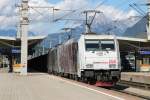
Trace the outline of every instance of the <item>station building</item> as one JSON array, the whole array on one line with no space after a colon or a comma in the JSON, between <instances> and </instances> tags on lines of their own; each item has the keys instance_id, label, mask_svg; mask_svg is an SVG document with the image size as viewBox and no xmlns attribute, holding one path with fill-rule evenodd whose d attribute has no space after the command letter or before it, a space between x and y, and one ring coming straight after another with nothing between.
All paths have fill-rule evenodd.
<instances>
[{"instance_id":1,"label":"station building","mask_svg":"<svg viewBox=\"0 0 150 100\"><path fill-rule=\"evenodd\" d=\"M150 31L149 20L148 16L143 17L141 20L140 20L133 26L129 28L125 31L124 36L130 38L136 38L135 41L131 41L130 39L126 39L129 40L124 42L121 41L119 42L120 46L120 51L122 63L123 69L123 71L137 71L135 72L144 71L150 71Z\"/></svg>"},{"instance_id":2,"label":"station building","mask_svg":"<svg viewBox=\"0 0 150 100\"><path fill-rule=\"evenodd\" d=\"M150 71L150 31L149 25L147 25L148 19L147 21L147 17L144 17L133 26L127 29L123 36L117 36L117 38L119 42L120 47L120 51L121 61L122 71L129 72L133 71L134 72L146 71ZM20 63L20 47L21 43L20 40L15 37L8 37L0 36L0 68L7 67L11 69L14 64ZM28 59L34 59L34 58L45 54L48 53L49 49L50 48L57 45L59 44L59 37L58 35L54 35L54 37L51 37L52 35L48 36L32 36L28 38L28 48L29 46L28 53ZM58 41L56 41L52 39L56 39Z\"/></svg>"},{"instance_id":3,"label":"station building","mask_svg":"<svg viewBox=\"0 0 150 100\"><path fill-rule=\"evenodd\" d=\"M15 64L20 64L21 60L20 62L21 56L21 43L20 39L19 39L15 37L4 36L0 36L0 69L4 69L5 68L10 70L11 72L12 70L12 66ZM42 41L45 37L46 36L32 36L28 38L28 54L30 58L31 56L29 55L33 55L34 51L32 50L32 46L33 48L35 44L36 45Z\"/></svg>"}]
</instances>

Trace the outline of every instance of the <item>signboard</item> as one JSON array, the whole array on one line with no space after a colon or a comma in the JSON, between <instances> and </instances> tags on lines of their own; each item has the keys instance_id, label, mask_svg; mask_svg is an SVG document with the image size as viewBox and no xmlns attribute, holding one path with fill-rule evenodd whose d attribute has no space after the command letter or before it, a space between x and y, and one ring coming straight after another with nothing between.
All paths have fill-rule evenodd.
<instances>
[{"instance_id":1,"label":"signboard","mask_svg":"<svg viewBox=\"0 0 150 100\"><path fill-rule=\"evenodd\" d=\"M150 51L140 51L139 53L143 55L150 55Z\"/></svg>"},{"instance_id":2,"label":"signboard","mask_svg":"<svg viewBox=\"0 0 150 100\"><path fill-rule=\"evenodd\" d=\"M12 49L12 53L17 54L17 53L21 53L21 50L19 49Z\"/></svg>"}]
</instances>

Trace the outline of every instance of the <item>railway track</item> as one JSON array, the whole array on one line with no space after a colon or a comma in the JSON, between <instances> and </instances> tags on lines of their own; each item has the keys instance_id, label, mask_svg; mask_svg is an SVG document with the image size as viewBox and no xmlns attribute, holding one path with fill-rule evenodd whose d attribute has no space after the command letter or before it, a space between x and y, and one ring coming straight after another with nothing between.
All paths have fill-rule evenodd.
<instances>
[{"instance_id":1,"label":"railway track","mask_svg":"<svg viewBox=\"0 0 150 100\"><path fill-rule=\"evenodd\" d=\"M150 96L145 96L141 94L133 93L134 92L125 91L125 89L132 87L137 88L143 90L141 89L145 89L145 87L145 85L133 83L121 81L119 81L115 86L111 87L100 87L108 90L110 90L123 93L133 96L134 96L148 100L150 100ZM85 84L89 84L88 82L83 82L72 79L70 79L63 77L63 78L77 82L80 82ZM93 86L98 87L94 84L90 84L91 86ZM146 88L148 91L149 89L150 88ZM148 85L147 87L149 87ZM143 86L140 86L141 85Z\"/></svg>"},{"instance_id":2,"label":"railway track","mask_svg":"<svg viewBox=\"0 0 150 100\"><path fill-rule=\"evenodd\" d=\"M134 88L141 89L142 90L146 90L144 89L149 90L150 90L150 85L142 84L135 83L131 82L119 81L115 86L111 87L100 87L102 88L109 89L107 90L112 90L118 92L124 93L130 95L142 98L148 100L150 100L150 96L146 96L141 94L136 93L127 91L125 91L125 89L133 87ZM98 87L95 85L94 85L94 86ZM84 83L87 84L89 83Z\"/></svg>"},{"instance_id":3,"label":"railway track","mask_svg":"<svg viewBox=\"0 0 150 100\"><path fill-rule=\"evenodd\" d=\"M119 81L117 84L117 85L130 86L142 89L150 90L150 84L139 83L126 81Z\"/></svg>"},{"instance_id":4,"label":"railway track","mask_svg":"<svg viewBox=\"0 0 150 100\"><path fill-rule=\"evenodd\" d=\"M128 91L126 91L124 90L130 87L131 88L135 88L143 90L150 90L150 85L146 84L137 83L124 81L120 81L113 87L108 89L111 90L112 90L124 93L135 96L146 99L146 100L150 100L150 96L146 96L142 94L134 92Z\"/></svg>"}]
</instances>

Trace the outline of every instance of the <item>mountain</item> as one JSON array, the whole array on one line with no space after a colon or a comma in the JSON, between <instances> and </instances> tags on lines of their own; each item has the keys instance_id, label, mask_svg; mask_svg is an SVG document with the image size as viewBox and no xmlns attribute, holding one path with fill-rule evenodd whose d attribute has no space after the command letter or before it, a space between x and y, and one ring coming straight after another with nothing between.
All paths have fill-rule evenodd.
<instances>
[{"instance_id":1,"label":"mountain","mask_svg":"<svg viewBox=\"0 0 150 100\"><path fill-rule=\"evenodd\" d=\"M6 36L15 37L16 36L16 32L18 31L11 29L7 30L0 30L0 36ZM29 36L35 36L35 34L33 32L29 32Z\"/></svg>"},{"instance_id":2,"label":"mountain","mask_svg":"<svg viewBox=\"0 0 150 100\"><path fill-rule=\"evenodd\" d=\"M103 17L103 20L102 18L100 19L98 18L100 17L96 18L92 26L92 32L94 32L98 34L114 34L118 36L126 36L124 35L127 28L128 29L130 26L135 25L133 24L137 22L135 21L126 21L128 20L117 21L115 22L111 20L107 20L109 19ZM61 43L67 41L70 34L72 36L70 37L77 39L79 38L81 34L85 32L85 26L86 25L82 24L81 25L76 27L75 30L72 31L72 34L68 33L59 33L49 34L47 38L45 39L43 43L41 43L42 47L44 44L46 48L47 46L49 49L50 45L53 47L57 45L61 42Z\"/></svg>"},{"instance_id":3,"label":"mountain","mask_svg":"<svg viewBox=\"0 0 150 100\"><path fill-rule=\"evenodd\" d=\"M124 34L129 27L131 27L139 21L137 20L125 19L114 21L113 20L108 18L104 16L100 16L96 17L91 27L92 32L95 32L97 34L114 34L118 36L125 36L125 34ZM51 47L55 47L55 46L68 40L69 35L71 35L71 39L72 38L78 39L82 33L83 34L85 31L85 25L83 24L78 23L76 24L81 24L73 29L76 29L72 31L72 34L69 33L71 32L65 33L66 32L62 33L57 33L49 34L45 40L44 39L40 46L43 47L44 45L47 49L48 48L51 46Z\"/></svg>"},{"instance_id":4,"label":"mountain","mask_svg":"<svg viewBox=\"0 0 150 100\"><path fill-rule=\"evenodd\" d=\"M92 27L92 32L94 32L98 34L114 34L118 36L126 36L123 34L127 31L125 30L132 26L138 21L136 20L137 21L133 20L125 20L117 21L115 22L110 19L103 17L100 19L101 18L96 18L93 23L91 27ZM45 42L41 44L43 45L43 44L47 46L45 47L50 47L50 41L51 41L51 44L53 47L59 44L60 40L62 42L66 42L64 41L68 40L68 35L70 35L70 33L56 33L52 34L49 34L45 41L49 41L49 42ZM79 38L81 34L85 32L85 26L86 25L82 24L81 25L76 27L75 30L72 31L72 36L70 37L77 39Z\"/></svg>"},{"instance_id":5,"label":"mountain","mask_svg":"<svg viewBox=\"0 0 150 100\"><path fill-rule=\"evenodd\" d=\"M143 38L147 38L147 16L145 16L140 20L136 23L136 24L131 27L127 28L127 29L124 33L123 35L127 37L130 36L130 37Z\"/></svg>"}]
</instances>

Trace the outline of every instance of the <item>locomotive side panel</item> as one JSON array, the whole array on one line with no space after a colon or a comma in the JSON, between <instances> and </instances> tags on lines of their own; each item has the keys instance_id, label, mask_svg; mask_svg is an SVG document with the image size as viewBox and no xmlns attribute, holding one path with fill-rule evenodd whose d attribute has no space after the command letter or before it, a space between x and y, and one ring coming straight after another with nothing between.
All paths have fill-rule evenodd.
<instances>
[{"instance_id":1,"label":"locomotive side panel","mask_svg":"<svg viewBox=\"0 0 150 100\"><path fill-rule=\"evenodd\" d=\"M49 74L50 73L58 73L59 71L58 62L57 49L55 48L53 49L51 49L48 54L48 64L47 65Z\"/></svg>"},{"instance_id":2,"label":"locomotive side panel","mask_svg":"<svg viewBox=\"0 0 150 100\"><path fill-rule=\"evenodd\" d=\"M50 50L48 54L48 72L51 73L64 74L68 74L77 75L77 53L78 47L77 43L73 40L69 40L69 41L61 45L56 48Z\"/></svg>"},{"instance_id":3,"label":"locomotive side panel","mask_svg":"<svg viewBox=\"0 0 150 100\"><path fill-rule=\"evenodd\" d=\"M66 43L58 47L58 54L59 68L61 69L60 72L63 73L76 75L77 73L77 49L78 51L77 43L72 40L71 40Z\"/></svg>"}]
</instances>

